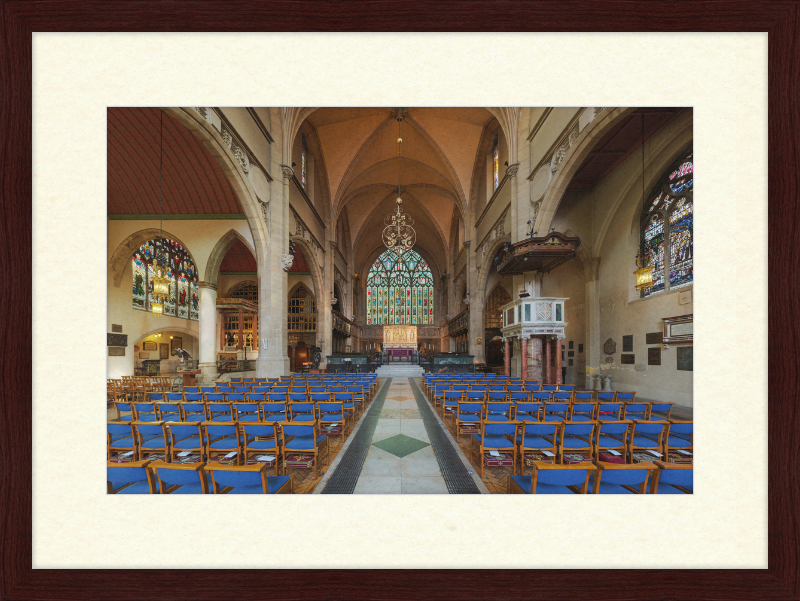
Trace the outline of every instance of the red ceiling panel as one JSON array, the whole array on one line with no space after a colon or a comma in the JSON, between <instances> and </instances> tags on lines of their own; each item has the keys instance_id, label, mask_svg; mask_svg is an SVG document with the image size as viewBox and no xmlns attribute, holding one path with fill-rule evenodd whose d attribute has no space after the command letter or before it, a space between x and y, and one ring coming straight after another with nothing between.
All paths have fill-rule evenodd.
<instances>
[{"instance_id":1,"label":"red ceiling panel","mask_svg":"<svg viewBox=\"0 0 800 601\"><path fill-rule=\"evenodd\" d=\"M642 133L642 114L644 114L644 137L646 141L671 120L682 109L678 108L643 108L632 112L613 127L595 146L583 162L568 186L569 190L592 189L641 147Z\"/></svg>"},{"instance_id":2,"label":"red ceiling panel","mask_svg":"<svg viewBox=\"0 0 800 601\"><path fill-rule=\"evenodd\" d=\"M290 269L289 268L289 273L294 272L306 273L310 272L310 268L302 251L298 245L294 245L294 260L292 265Z\"/></svg>"},{"instance_id":3,"label":"red ceiling panel","mask_svg":"<svg viewBox=\"0 0 800 601\"><path fill-rule=\"evenodd\" d=\"M226 254L220 266L220 273L238 273L242 272L251 273L257 273L257 266L255 258L247 247L240 240L236 240Z\"/></svg>"},{"instance_id":4,"label":"red ceiling panel","mask_svg":"<svg viewBox=\"0 0 800 601\"><path fill-rule=\"evenodd\" d=\"M107 112L108 150L108 214L158 215L160 211L160 160L162 142L158 108L109 108ZM239 214L243 212L236 196L217 162L195 136L173 118L164 112L163 117L163 214Z\"/></svg>"}]
</instances>

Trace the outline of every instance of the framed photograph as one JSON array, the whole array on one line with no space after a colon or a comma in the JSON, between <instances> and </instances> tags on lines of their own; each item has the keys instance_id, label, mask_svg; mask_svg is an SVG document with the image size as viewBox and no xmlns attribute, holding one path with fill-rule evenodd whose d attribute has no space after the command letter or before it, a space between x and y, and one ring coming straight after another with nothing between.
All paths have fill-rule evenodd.
<instances>
[{"instance_id":1,"label":"framed photograph","mask_svg":"<svg viewBox=\"0 0 800 601\"><path fill-rule=\"evenodd\" d=\"M169 359L170 353L170 345L166 343L160 343L159 345L160 357L161 360Z\"/></svg>"},{"instance_id":2,"label":"framed photograph","mask_svg":"<svg viewBox=\"0 0 800 601\"><path fill-rule=\"evenodd\" d=\"M499 109L492 108L491 115L468 121L477 131L473 136L477 141L482 125L497 119L497 131L514 126L521 134L510 139L520 143L499 148L499 176L481 178L488 194L486 204L491 200L492 179L504 189L496 194L493 207L487 207L481 238L476 238L462 255L471 268L477 261L480 275L487 273L495 253L485 250L483 235L490 241L507 235L511 241L524 237L524 221L532 218L531 230L554 211L549 209L550 196L539 206L528 191L533 184L536 163L548 157L531 156L533 151L562 157L567 161L552 167L544 165L541 180L548 183L574 167L572 157L592 148L572 148L571 144L584 145L584 138L571 136L565 127L563 137L543 146L525 140L528 132L536 133L538 115L522 118L503 105L504 83L517 96L533 90L530 65L542 72L534 85L553 88L550 63L556 63L563 79L554 83L565 92L552 101L546 95L553 93L545 89L542 102L551 102L557 107L583 106L599 98L613 103L620 96L628 97L640 93L635 88L653 77L659 92L665 89L659 85L680 64L681 88L674 93L670 91L665 100L675 100L697 107L697 114L708 118L698 119L696 137L705 141L703 149L698 142L698 162L718 170L713 181L723 181L719 172L725 164L739 165L757 137L757 160L747 164L757 173L755 191L740 194L739 201L750 208L763 203L763 211L749 216L747 225L756 232L745 231L731 215L733 211L726 211L724 190L711 190L706 184L698 198L705 211L715 211L721 223L713 227L728 234L729 244L716 247L714 261L728 261L732 256L743 263L760 261L768 227L764 221L769 210L769 237L782 241L770 246L770 263L759 263L760 268L747 264L749 276L762 291L769 289L769 307L792 307L791 287L781 286L780 275L792 271L795 246L800 243L800 232L792 227L799 184L795 176L799 147L797 129L790 126L799 98L796 66L800 64L800 48L794 42L799 37L796 2L736 4L716 3L711 11L708 6L688 3L673 15L662 3L643 1L634 7L602 2L588 10L585 5L562 7L556 4L532 3L504 9L501 17L514 28L534 27L543 31L557 30L560 35L547 37L551 51L558 54L558 61L540 60L543 55L534 34L489 35L465 32L482 28L502 28L496 9L470 0L443 13L432 10L423 15L381 14L378 10L354 11L335 22L333 10L323 3L310 2L303 17L267 5L260 12L235 11L199 0L202 10L186 11L186 7L167 4L155 7L147 3L136 3L119 15L103 10L98 5L67 0L59 4L58 12L41 11L29 0L4 3L7 19L0 25L7 37L6 47L20 50L1 59L8 86L15 91L14 100L2 99L9 116L0 126L9 144L7 161L15 169L5 204L9 209L8 245L22 266L30 265L26 247L31 245L37 262L45 252L36 246L55 226L39 229L43 196L39 155L55 131L51 129L42 137L42 113L52 112L67 130L70 114L93 113L104 120L99 127L93 122L83 128L85 140L72 135L73 146L60 146L62 155L76 154L85 167L85 183L100 180L106 162L106 146L100 143L108 107L166 106L178 85L196 80L205 87L205 95L194 95L191 85L181 93L182 99L220 98L219 89L236 90L237 82L246 76L254 88L264 89L273 84L296 90L303 65L313 64L305 56L273 52L272 65L280 68L256 70L251 65L263 62L263 50L258 47L259 35L237 35L239 31L270 31L265 38L278 38L289 47L305 23L318 28L317 16L330 19L335 28L346 20L348 28L380 33L355 36L348 53L337 50L334 39L340 34L326 36L324 45L305 38L306 46L316 46L320 82L314 82L320 93L333 98L339 106L360 106L350 101L351 95L362 96L367 104L373 86L388 89L387 82L414 87L409 104L426 107L425 98L442 92L426 78L425 70L439 75L442 87L452 88L447 71L457 70L465 91L461 105L478 106L484 97L473 95L472 89L501 89ZM558 539L548 552L532 558L525 554L526 534L534 533L545 545L556 537L541 524L534 524L528 533L523 525L507 533L477 522L470 533L477 549L495 543L496 553L484 554L474 560L458 554L457 549L463 541L448 525L464 523L489 501L498 499L474 496L464 498L465 512L448 504L448 515L438 523L431 520L431 496L414 495L414 498L398 498L403 508L398 520L382 518L379 498L375 508L368 506L360 515L359 529L344 534L324 528L339 514L316 510L305 513L309 528L319 534L308 554L287 553L267 557L259 546L266 539L288 535L280 523L270 527L270 536L262 536L247 519L250 512L231 513L223 508L227 523L218 535L212 520L208 535L220 541L211 555L195 539L177 540L171 553L163 553L157 539L148 540L147 553L113 554L108 549L131 547L157 531L159 538L174 541L181 525L147 507L150 521L131 520L131 529L113 533L107 520L119 515L118 507L126 499L101 496L106 490L100 485L96 460L92 468L70 470L68 476L41 461L42 453L30 453L31 436L27 428L33 432L34 449L40 449L41 439L36 437L43 430L41 403L47 408L48 379L34 380L34 403L30 403L30 381L12 382L7 406L8 423L0 424L0 432L13 456L21 459L0 476L6 490L12 490L20 508L14 520L6 520L8 551L2 560L2 589L9 599L75 598L115 599L120 597L153 600L183 595L221 597L235 590L257 599L267 594L280 598L283 592L296 591L298 580L307 586L309 599L329 597L335 579L336 594L357 599L384 595L386 598L492 598L498 595L493 579L481 568L489 568L505 582L502 595L510 598L572 598L585 595L599 601L625 597L647 599L798 599L797 539L800 536L800 515L796 501L796 465L782 457L780 449L797 445L797 428L785 416L790 415L798 402L798 392L791 388L798 364L797 347L800 334L789 328L782 329L776 310L752 320L754 344L743 351L723 342L731 331L719 327L718 318L709 310L709 300L742 299L742 291L716 286L711 281L699 281L698 314L702 315L707 358L709 349L715 349L715 359L729 366L731 358L754 355L752 365L758 365L763 348L776 345L782 352L771 355L767 370L753 370L741 385L752 385L746 401L755 408L745 417L760 432L761 421L769 411L769 437L761 439L768 444L768 450L751 463L753 474L748 482L748 498L737 498L735 503L718 502L720 495L731 490L730 477L738 471L725 461L715 462L713 473L703 473L703 484L689 504L682 499L661 498L668 520L654 526L654 535L646 542L650 552L634 553L636 544L627 534L636 526L627 523L615 532L594 523L582 524L586 515L572 511L570 519L582 525L585 535L575 545L585 545L584 539L611 546L618 540L625 540L630 552L599 557L584 553L565 553ZM235 191L256 208L244 205L251 220L261 225L257 192L259 166L247 157L262 152L251 140L260 140L258 121L243 109L239 116L251 126L246 130L254 135L237 139L230 122L214 120L211 112L188 109L181 122L169 123L173 133L178 126L192 125L186 140L187 145L196 133L211 132L217 153L242 184ZM82 84L80 72L92 70L91 60L71 57L72 47L61 41L57 49L65 58L64 81L49 77L49 73L40 69L48 34L58 32L54 37L72 38L71 31L105 31L103 37L113 39L116 30L143 31L144 50L158 60L141 60L148 77L143 83L132 59L140 55L121 46L115 52L103 53L103 69L111 74L107 81L98 77L100 85L110 90L99 92ZM269 169L271 197L267 197L274 215L277 209L290 214L289 201L280 190L291 188L309 228L315 228L312 206L297 193L306 162L290 153L294 139L308 134L313 152L317 146L311 126L301 132L302 118L295 118L294 107L270 107L272 121L263 117L267 130L273 130L277 144L263 143L272 159L263 162ZM631 280L631 253L625 258L625 274L605 288L598 285L594 293L584 295L582 286L576 286L573 302L587 303L582 315L576 313L572 326L579 337L585 324L599 319L604 326L586 337L586 370L600 370L602 341L609 336L621 337L621 328L606 328L610 313L620 315L634 294L625 283ZM204 51L178 48L175 38L185 39L193 36L146 33L147 23L165 22L183 31L229 31L230 43ZM505 82L487 78L481 52L444 55L436 46L451 38L469 38L474 49L492 45L490 69L503 72L503 66L514 64L513 74L503 73ZM706 54L719 54L735 75L725 94L710 103L701 99L720 89L720 82L698 80L698 74L709 72L700 65ZM743 43L731 53L720 51L708 41L717 38L734 38L738 28L760 38L763 48L756 53ZM325 80L324 71L337 69L343 57L352 56L354 66L369 77L344 78L339 88ZM39 286L48 281L20 278L19 290L11 290L25 323L37 323L27 311L32 285ZM553 498L521 495L504 499L517 513L548 502L556 508L549 517L561 511ZM765 104L769 92L769 122L758 106L742 112L742 103L727 97L736 98L743 88L755 89ZM682 43L659 43L658 35L639 33L645 28L666 37L683 28L692 30L680 33L694 50L689 61L680 54ZM384 36L380 32L392 29L414 29L414 38L435 43L418 43L426 52L409 52L402 42L403 35ZM454 155L467 145L448 135L451 145L434 148L431 153L452 171L447 162L455 163ZM472 152L460 186L452 186L454 200L469 208L474 194L464 183L471 178ZM108 287L110 292L125 292L125 303L116 303L130 312L130 288L132 288L128 256L119 265L128 270L116 288ZM192 288L176 290L175 317L166 320L178 320L184 310L191 318ZM87 253L105 257L106 239L91 231L82 237ZM634 300L631 309L643 313L660 304L677 303L677 295L666 294L655 300ZM647 67L652 46L657 46L662 55L680 55L672 58L671 66L650 69L650 76L643 67ZM449 285L451 296L457 292L449 253L442 253L442 268L435 273L437 279L449 274L442 285ZM10 339L2 343L9 352L9 370L24 367L20 343ZM93 519L95 536L81 540L79 528L86 522L85 513L73 519L65 510L81 509ZM57 93L60 97L81 89L82 94L77 100L63 99L65 117L42 98ZM414 382L409 382L407 401L397 401L411 407L427 403ZM167 588L147 579L148 567L164 568L163 572L172 578ZM104 202L96 187L81 193L91 201L85 203L72 203L76 214L82 209L78 204L99 205L102 212ZM185 497L180 500L186 511L195 511L203 519L207 510L200 505L207 499ZM592 35L603 45L585 42L583 48L570 41L577 31L601 30ZM580 500L613 512L616 499L595 495ZM495 227L503 196L522 199ZM419 136L414 127L403 127L403 158ZM41 365L41 373L52 373L53 359L41 348L33 360ZM312 89L290 98L300 106L318 106ZM745 63L764 67L764 77L747 78L738 71ZM275 503L281 512L288 507L290 512L302 500L290 495L279 497ZM386 74L372 64L376 55L389 53L380 60L397 66L398 73ZM614 376L613 389L624 385L624 375L636 375L631 369L597 373ZM618 236L619 231L628 232L631 220L616 218L609 236ZM397 441L393 451L382 451L400 458L402 453L418 452L408 448L409 440ZM430 219L420 212L414 198L406 206L423 227ZM184 78L174 80L169 59L179 55ZM403 61L419 70L420 82L403 77ZM709 257L697 250L698 275L708 273ZM503 474L495 486L506 487L509 470L504 465L486 466ZM286 348L275 348L272 332L268 332L270 356L282 357ZM236 537L234 527L247 522L254 536ZM198 266L206 267L208 251L187 245L198 256ZM380 570L377 578L364 578L356 567L373 567ZM99 416L86 404L79 406L81 419L95 419ZM705 433L697 438L709 442L715 434L708 424L697 423ZM122 221L111 224L119 230L133 231L141 225ZM769 203L760 201L767 195L766 178L768 156L769 182L780 181L780 186L769 186ZM465 30L457 35L428 34L422 30ZM149 329L128 333L133 339L152 330L149 318L141 320ZM135 498L135 505L154 507L155 498ZM504 563L506 551L520 549L515 562ZM332 271L334 249L324 248L329 272ZM390 104L396 94L385 95L369 105ZM613 79L618 92L603 89L603 79ZM48 241L63 252L68 237ZM740 142L719 153L719 140ZM763 130L769 124L769 137L762 140L751 132ZM612 78L603 72L603 65L619 66ZM238 104L238 92L231 94L230 106L245 105L251 97ZM82 327L89 321L89 311L75 317ZM592 235L584 239L584 250L594 251ZM316 127L340 127L334 121L324 122L321 117ZM64 307L51 306L48 311L62 318ZM345 554L340 553L348 537L356 540ZM116 93L114 78L124 80L125 89ZM438 324L444 312L437 296L436 319ZM295 485L303 466L291 466ZM721 398L713 395L702 401L712 407ZM130 56L129 64L118 64L116 54ZM37 326L53 331L46 315ZM649 94L643 100L653 107L659 107L657 94L654 102ZM504 46L508 38L514 39L515 55ZM599 245L597 259L602 256L604 268L610 262ZM418 110L421 132L430 126ZM388 133L393 138L397 124L388 119ZM328 298L316 298L320 316ZM502 163L507 159L514 172L508 177ZM69 156L50 162L57 174L57 163L69 161ZM223 224L215 238L224 237L229 225ZM206 570L189 572L180 569L202 565ZM603 107L597 107L596 119L606 119ZM698 561L696 549L712 551ZM674 139L691 139L691 128ZM113 315L107 319L123 322L127 331L134 320L118 321ZM752 522L759 522L756 534L747 531ZM271 321L287 320L286 315L271 315ZM61 66L61 61L49 61L49 70ZM34 318L43 311L34 304L31 310ZM676 374L682 381L689 381L691 373ZM332 351L330 341L322 345L324 354ZM628 54L620 59L618 49L626 46ZM198 329L194 325L182 329L188 335ZM182 341L172 339L171 349L182 345ZM443 130L455 128L451 123L437 126ZM315 255L302 246L311 263ZM724 69L719 69L722 83L726 83ZM570 269L581 270L574 258ZM404 60L390 61L394 52ZM32 229L39 234L26 242ZM426 59L431 69L419 69ZM490 137L486 136L487 150L492 150ZM683 311L667 309L663 316ZM104 268L102 277L106 277L105 263L93 260ZM698 371L698 382L704 376L704 368ZM647 330L657 327L657 320L648 325ZM270 323L259 324L265 330L271 329ZM770 79L767 87L766 67L769 66ZM434 125L443 119L428 117ZM698 221L698 230L710 227ZM66 323L63 328L78 339ZM687 538L683 529L695 529ZM323 163L311 164L322 172ZM17 277L4 265L7 276ZM629 161L635 168L638 154ZM446 226L449 214L439 219ZM767 339L767 318L772 340ZM369 410L384 403L382 397ZM165 220L169 231L176 225ZM371 47L362 40L375 39ZM343 503L352 514L352 503ZM776 379L776 372L790 377ZM744 248L753 250L749 253L736 252ZM408 517L404 533L401 522ZM62 483L69 477L69 490ZM104 317L90 316L98 323ZM360 271L361 264L348 266ZM99 446L89 440L81 444ZM405 552L412 546L415 556ZM258 508L254 497L249 505ZM659 141L652 138L649 149ZM257 249L264 245L253 239ZM220 297L224 295L225 283L220 289ZM421 240L427 233L420 227ZM667 535L660 537L660 525ZM279 223L284 234L287 224ZM474 218L465 220L470 228ZM195 223L209 229L204 221ZM93 481L85 474L92 470ZM443 176L459 182L448 173ZM314 234L305 232L307 241ZM480 317L473 311L473 322ZM261 71L280 71L279 75ZM473 306L484 308L478 300ZM329 332L316 335L328 338ZM416 119L412 109L409 120ZM325 272L329 282L333 274ZM727 308L715 308L714 314ZM62 293L72 295L72 288ZM9 424L23 425L12 429Z\"/></svg>"},{"instance_id":3,"label":"framed photograph","mask_svg":"<svg viewBox=\"0 0 800 601\"><path fill-rule=\"evenodd\" d=\"M170 346L170 354L179 348L182 348L182 338L177 336L172 338Z\"/></svg>"},{"instance_id":4,"label":"framed photograph","mask_svg":"<svg viewBox=\"0 0 800 601\"><path fill-rule=\"evenodd\" d=\"M143 350L146 351L153 351L158 350L157 342L153 341L144 341L143 344Z\"/></svg>"}]
</instances>

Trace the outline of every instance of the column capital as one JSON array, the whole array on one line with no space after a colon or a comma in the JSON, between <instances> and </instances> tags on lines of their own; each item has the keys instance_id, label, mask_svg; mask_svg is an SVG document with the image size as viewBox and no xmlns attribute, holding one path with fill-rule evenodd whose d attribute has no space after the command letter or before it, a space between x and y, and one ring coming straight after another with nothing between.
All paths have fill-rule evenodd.
<instances>
[{"instance_id":1,"label":"column capital","mask_svg":"<svg viewBox=\"0 0 800 601\"><path fill-rule=\"evenodd\" d=\"M519 163L515 163L508 166L506 171L506 175L510 178L516 177L519 166Z\"/></svg>"},{"instance_id":2,"label":"column capital","mask_svg":"<svg viewBox=\"0 0 800 601\"><path fill-rule=\"evenodd\" d=\"M471 244L471 240L466 240L463 244L465 248L469 249Z\"/></svg>"},{"instance_id":3,"label":"column capital","mask_svg":"<svg viewBox=\"0 0 800 601\"><path fill-rule=\"evenodd\" d=\"M202 281L198 281L198 288L205 288L214 290L218 290L218 286L215 284L208 282Z\"/></svg>"},{"instance_id":4,"label":"column capital","mask_svg":"<svg viewBox=\"0 0 800 601\"><path fill-rule=\"evenodd\" d=\"M286 178L290 179L294 176L294 172L292 168L290 166L281 164L280 167L281 168L283 177Z\"/></svg>"}]
</instances>

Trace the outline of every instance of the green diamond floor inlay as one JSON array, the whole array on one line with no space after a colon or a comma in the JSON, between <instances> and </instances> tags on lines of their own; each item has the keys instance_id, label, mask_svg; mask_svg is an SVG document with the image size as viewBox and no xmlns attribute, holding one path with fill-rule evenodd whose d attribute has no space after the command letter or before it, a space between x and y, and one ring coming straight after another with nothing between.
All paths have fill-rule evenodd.
<instances>
[{"instance_id":1,"label":"green diamond floor inlay","mask_svg":"<svg viewBox=\"0 0 800 601\"><path fill-rule=\"evenodd\" d=\"M373 443L372 445L393 454L400 458L404 457L429 446L429 443L401 434Z\"/></svg>"}]
</instances>

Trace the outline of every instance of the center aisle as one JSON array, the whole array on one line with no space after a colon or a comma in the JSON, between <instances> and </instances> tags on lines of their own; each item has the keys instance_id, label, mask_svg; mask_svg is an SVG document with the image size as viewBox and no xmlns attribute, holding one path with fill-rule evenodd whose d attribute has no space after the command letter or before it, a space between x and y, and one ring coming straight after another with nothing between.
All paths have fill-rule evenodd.
<instances>
[{"instance_id":1,"label":"center aisle","mask_svg":"<svg viewBox=\"0 0 800 601\"><path fill-rule=\"evenodd\" d=\"M425 420L428 428L441 428L441 422L429 415L423 416L420 411L411 379L394 377L390 380L388 390L370 440L361 442L369 447L352 494L447 494L453 489L452 474L446 474L451 481L449 489L440 464L451 467L455 453L464 457L462 453L448 441L442 439L442 433L434 432L437 439L432 447ZM474 493L488 492L481 482L468 491ZM442 456L437 459L434 446ZM463 460L455 458L459 465ZM339 466L334 466L334 473Z\"/></svg>"}]
</instances>

